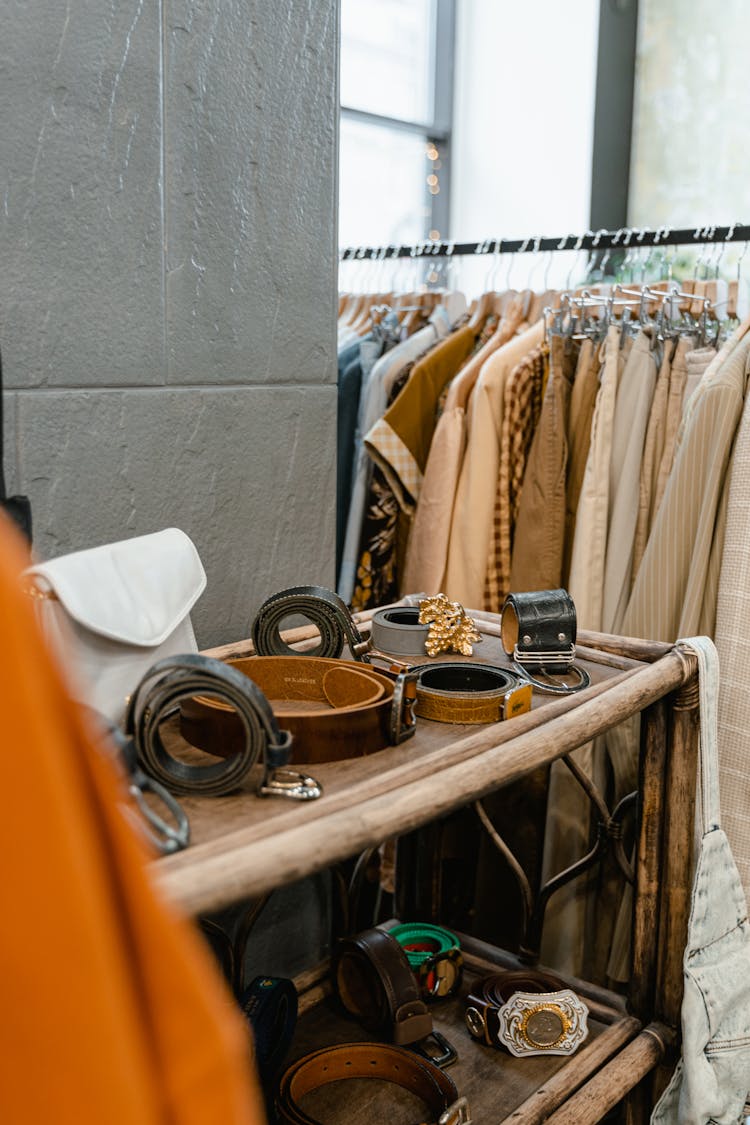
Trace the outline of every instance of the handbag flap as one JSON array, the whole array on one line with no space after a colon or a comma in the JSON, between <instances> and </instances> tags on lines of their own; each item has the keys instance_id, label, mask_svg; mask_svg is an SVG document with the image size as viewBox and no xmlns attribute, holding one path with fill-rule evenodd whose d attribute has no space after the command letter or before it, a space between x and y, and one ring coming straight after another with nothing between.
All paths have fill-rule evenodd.
<instances>
[{"instance_id":1,"label":"handbag flap","mask_svg":"<svg viewBox=\"0 0 750 1125\"><path fill-rule=\"evenodd\" d=\"M170 635L196 602L206 585L206 575L194 544L186 534L177 528L170 528L156 533L69 554L29 568L26 573L34 578L40 586L53 591L69 615L78 623L91 631L119 642L146 647L158 646Z\"/></svg>"}]
</instances>

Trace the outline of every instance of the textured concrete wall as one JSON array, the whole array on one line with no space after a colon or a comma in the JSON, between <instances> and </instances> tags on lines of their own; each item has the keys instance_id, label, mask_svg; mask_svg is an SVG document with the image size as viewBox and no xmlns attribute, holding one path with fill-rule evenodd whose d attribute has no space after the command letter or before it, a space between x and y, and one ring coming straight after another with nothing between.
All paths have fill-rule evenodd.
<instances>
[{"instance_id":1,"label":"textured concrete wall","mask_svg":"<svg viewBox=\"0 0 750 1125\"><path fill-rule=\"evenodd\" d=\"M0 334L6 385L6 464L10 485L32 496L36 550L42 558L176 524L193 537L208 573L208 589L193 613L200 644L208 645L245 635L254 610L266 595L285 584L334 581L335 425L335 246L336 0L124 0L113 6L80 0L11 0L0 9Z\"/></svg>"}]
</instances>

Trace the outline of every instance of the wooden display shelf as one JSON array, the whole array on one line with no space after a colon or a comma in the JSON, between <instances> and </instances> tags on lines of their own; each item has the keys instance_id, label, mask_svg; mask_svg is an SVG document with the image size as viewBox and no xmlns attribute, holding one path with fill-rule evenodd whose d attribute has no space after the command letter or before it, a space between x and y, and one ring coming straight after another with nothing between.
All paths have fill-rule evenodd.
<instances>
[{"instance_id":1,"label":"wooden display shelf","mask_svg":"<svg viewBox=\"0 0 750 1125\"><path fill-rule=\"evenodd\" d=\"M414 738L367 757L310 768L325 790L320 800L299 804L278 798L258 798L253 791L257 780L252 775L239 792L222 798L181 798L191 826L191 846L185 851L157 861L156 874L165 891L191 914L219 909L243 898L254 897L314 873L396 834L404 833L507 784L564 754L678 687L685 678L685 659L666 646L629 645L614 638L604 638L611 651L599 651L588 644L579 646L579 659L591 675L591 687L568 697L535 696L532 712L507 722L480 726L454 725L420 720ZM474 658L505 667L508 663L497 637L487 634ZM249 641L210 651L212 656L247 655L252 649ZM311 646L308 630L296 630L300 651ZM642 657L663 652L655 664L647 664ZM493 618L483 616L481 628L493 628ZM359 619L364 632L368 623Z\"/></svg>"},{"instance_id":2,"label":"wooden display shelf","mask_svg":"<svg viewBox=\"0 0 750 1125\"><path fill-rule=\"evenodd\" d=\"M623 996L569 977L567 982L589 1006L589 1036L573 1056L538 1056L519 1059L500 1049L476 1043L467 1032L464 1021L465 1000L473 982L486 973L523 967L511 954L459 934L464 957L463 982L456 997L430 1005L435 1027L456 1049L459 1059L447 1069L460 1095L468 1099L473 1121L502 1125L541 1125L577 1091L584 1091L589 1080L629 1045L633 1046L642 1029L640 1021L627 1013ZM393 1086L364 1079L331 1084L308 1095L301 1106L314 1118L335 1125L372 1125L372 1121L388 1121L390 1125L414 1122L422 1108L417 1098ZM321 1047L369 1040L372 1036L344 1013L334 994L328 971L328 962L297 978L300 1017L286 1065ZM579 1125L599 1119L589 1111L578 1118ZM651 1034L660 1055L658 1040Z\"/></svg>"},{"instance_id":3,"label":"wooden display shelf","mask_svg":"<svg viewBox=\"0 0 750 1125\"><path fill-rule=\"evenodd\" d=\"M697 659L687 649L594 633L579 633L577 657L592 677L589 688L568 697L535 696L532 712L509 721L481 726L446 725L420 719L414 739L366 757L309 769L325 787L320 800L298 804L254 795L255 777L241 791L223 798L182 798L190 822L193 842L184 852L155 861L155 875L168 895L190 913L210 912L244 899L257 898L451 812L546 765L634 715L641 712L641 745L631 973L626 1012L617 998L582 983L573 986L598 1003L593 1039L570 1060L504 1060L499 1066L499 1052L478 1053L465 1078L474 1121L521 1125L586 1125L600 1121L609 1108L628 1097L628 1125L643 1123L670 1070L660 1062L679 1022L689 891L685 881L690 862L698 736ZM306 975L302 1008L311 1010L300 1025L296 1050L360 1038L359 1028L345 1020L329 1027L326 1021L340 1018L325 1003L326 984L319 975ZM474 658L502 666L508 664L498 639L499 618L474 613L485 636ZM512 957L469 943L469 967L477 971L514 963ZM317 631L305 627L285 635L302 653L315 647ZM252 655L252 643L245 641L208 652L222 658ZM445 1016L448 1038L463 1036L459 1006ZM367 1115L346 1121L397 1120L388 1109L374 1119L370 1108ZM365 633L371 613L355 618ZM656 1069L653 1090L641 1081Z\"/></svg>"}]
</instances>

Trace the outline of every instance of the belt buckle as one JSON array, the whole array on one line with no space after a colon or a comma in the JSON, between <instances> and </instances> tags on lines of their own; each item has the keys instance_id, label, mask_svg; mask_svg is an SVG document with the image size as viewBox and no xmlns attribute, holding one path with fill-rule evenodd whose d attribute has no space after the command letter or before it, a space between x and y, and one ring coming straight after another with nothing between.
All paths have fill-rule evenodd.
<instances>
[{"instance_id":1,"label":"belt buckle","mask_svg":"<svg viewBox=\"0 0 750 1125\"><path fill-rule=\"evenodd\" d=\"M544 669L549 665L558 669L567 670L572 666L575 658L575 645L571 643L567 649L541 650L535 650L519 649L518 643L514 646L513 659L523 667L527 666Z\"/></svg>"},{"instance_id":2,"label":"belt buckle","mask_svg":"<svg viewBox=\"0 0 750 1125\"><path fill-rule=\"evenodd\" d=\"M392 745L398 745L414 735L416 727L416 719L414 715L414 707L416 703L418 673L414 671L404 671L399 674L395 682L390 715L390 737Z\"/></svg>"},{"instance_id":3,"label":"belt buckle","mask_svg":"<svg viewBox=\"0 0 750 1125\"><path fill-rule=\"evenodd\" d=\"M499 1041L516 1057L550 1054L557 1055L572 1055L588 1035L587 1017L589 1008L571 989L566 989L551 993L516 992L498 1011L499 1025L497 1033Z\"/></svg>"},{"instance_id":4,"label":"belt buckle","mask_svg":"<svg viewBox=\"0 0 750 1125\"><path fill-rule=\"evenodd\" d=\"M277 796L299 801L306 801L319 798L323 792L322 785L312 777L284 767L278 767L275 769L266 771L263 781L257 792L260 797Z\"/></svg>"},{"instance_id":5,"label":"belt buckle","mask_svg":"<svg viewBox=\"0 0 750 1125\"><path fill-rule=\"evenodd\" d=\"M449 1106L440 1117L438 1121L438 1125L471 1125L470 1111L468 1101L466 1097L462 1096Z\"/></svg>"},{"instance_id":6,"label":"belt buckle","mask_svg":"<svg viewBox=\"0 0 750 1125\"><path fill-rule=\"evenodd\" d=\"M430 1000L447 998L455 993L461 982L463 958L459 947L438 953L422 962L416 973L426 998ZM452 973L438 971L444 962L448 962L452 968ZM442 983L448 981L448 987L445 991L441 991ZM433 984L429 984L430 973L434 974Z\"/></svg>"},{"instance_id":7,"label":"belt buckle","mask_svg":"<svg viewBox=\"0 0 750 1125\"><path fill-rule=\"evenodd\" d=\"M445 1069L456 1061L458 1057L456 1050L448 1040L439 1032L433 1028L431 1033L418 1042L409 1044L410 1049L441 1069ZM431 1039L436 1042L441 1051L440 1055L434 1055L425 1049L421 1044Z\"/></svg>"}]
</instances>

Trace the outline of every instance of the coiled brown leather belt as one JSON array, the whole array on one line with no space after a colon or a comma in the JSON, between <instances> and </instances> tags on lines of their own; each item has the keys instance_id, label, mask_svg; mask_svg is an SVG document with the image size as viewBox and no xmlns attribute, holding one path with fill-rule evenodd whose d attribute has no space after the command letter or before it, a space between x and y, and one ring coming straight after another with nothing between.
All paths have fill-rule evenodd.
<instances>
[{"instance_id":1,"label":"coiled brown leather belt","mask_svg":"<svg viewBox=\"0 0 750 1125\"><path fill-rule=\"evenodd\" d=\"M258 656L275 656L300 655L281 638L281 626L284 620L295 614L303 616L318 628L321 640L315 648L307 651L307 655L325 658L339 658L347 643L354 660L361 660L370 645L360 634L345 603L335 592L319 586L298 586L279 591L262 604L252 626L252 640Z\"/></svg>"},{"instance_id":2,"label":"coiled brown leather belt","mask_svg":"<svg viewBox=\"0 0 750 1125\"><path fill-rule=\"evenodd\" d=\"M416 674L403 672L395 681L365 665L339 660L317 658L297 654L287 657L250 657L227 662L227 667L261 690L273 709L276 718L293 736L290 763L305 764L338 761L366 755L403 741L414 734L414 722L411 711L416 695ZM192 744L216 756L236 753L243 740L243 727L231 707L213 699L198 696L182 701L180 718L181 734Z\"/></svg>"},{"instance_id":3,"label":"coiled brown leather belt","mask_svg":"<svg viewBox=\"0 0 750 1125\"><path fill-rule=\"evenodd\" d=\"M436 664L418 665L411 670L418 673L416 714L421 717L447 723L490 723L513 717L531 709L532 686L520 681L519 677L508 671L485 664L462 662L441 662Z\"/></svg>"},{"instance_id":4,"label":"coiled brown leather belt","mask_svg":"<svg viewBox=\"0 0 750 1125\"><path fill-rule=\"evenodd\" d=\"M262 795L279 794L301 800L320 796L321 791L313 779L282 770L289 760L293 736L287 731L281 730L265 696L251 680L223 662L195 654L165 658L150 669L131 697L125 721L126 733L133 737L140 763L146 772L174 793L218 796L236 789L256 762L263 761L266 773L258 791ZM238 735L229 754L224 760L206 765L189 764L174 757L165 746L160 729L162 722L178 709L181 702L196 695L209 695L217 700L217 704L231 709Z\"/></svg>"},{"instance_id":5,"label":"coiled brown leather belt","mask_svg":"<svg viewBox=\"0 0 750 1125\"><path fill-rule=\"evenodd\" d=\"M470 1125L468 1105L465 1098L458 1099L455 1085L448 1075L427 1060L396 1046L371 1043L354 1043L317 1050L294 1062L282 1076L276 1103L277 1114L283 1125L323 1125L319 1120L308 1115L299 1105L301 1097L328 1084L345 1079L364 1078L389 1082L411 1092L423 1101L429 1109L429 1119L419 1118L434 1125Z\"/></svg>"},{"instance_id":6,"label":"coiled brown leather belt","mask_svg":"<svg viewBox=\"0 0 750 1125\"><path fill-rule=\"evenodd\" d=\"M557 976L546 972L528 970L524 971L505 971L489 975L476 982L467 1000L465 1022L471 1036L490 1045L505 1047L516 1056L540 1054L572 1054L588 1034L587 1022L588 1008Z\"/></svg>"},{"instance_id":7,"label":"coiled brown leather belt","mask_svg":"<svg viewBox=\"0 0 750 1125\"><path fill-rule=\"evenodd\" d=\"M333 952L332 974L336 989L343 1005L367 1030L386 1032L396 1045L404 1046L425 1038L432 1033L432 1017L420 994L419 988L404 951L396 939L383 930L372 928L338 943Z\"/></svg>"}]
</instances>

